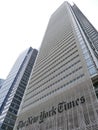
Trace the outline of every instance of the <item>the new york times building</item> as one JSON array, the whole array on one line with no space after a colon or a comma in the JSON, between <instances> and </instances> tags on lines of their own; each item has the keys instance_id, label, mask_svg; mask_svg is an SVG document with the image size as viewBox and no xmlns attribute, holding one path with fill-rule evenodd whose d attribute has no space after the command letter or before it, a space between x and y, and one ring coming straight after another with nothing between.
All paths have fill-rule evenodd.
<instances>
[{"instance_id":1,"label":"the new york times building","mask_svg":"<svg viewBox=\"0 0 98 130\"><path fill-rule=\"evenodd\" d=\"M75 5L72 6L65 1L53 14L50 19L45 35L43 39L41 47L32 73L25 94L20 110L16 123L14 130L98 130L98 102L97 98L98 76L98 49L97 51L98 34L94 27L90 23L82 13L78 14L79 10ZM93 42L93 36L96 35L96 42ZM82 18L80 23L79 18Z\"/></svg>"}]
</instances>

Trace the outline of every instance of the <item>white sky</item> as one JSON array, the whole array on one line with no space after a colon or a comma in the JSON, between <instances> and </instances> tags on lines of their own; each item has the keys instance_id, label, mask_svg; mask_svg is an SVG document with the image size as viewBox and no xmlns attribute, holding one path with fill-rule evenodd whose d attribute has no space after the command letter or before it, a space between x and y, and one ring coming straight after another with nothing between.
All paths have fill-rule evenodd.
<instances>
[{"instance_id":1,"label":"white sky","mask_svg":"<svg viewBox=\"0 0 98 130\"><path fill-rule=\"evenodd\" d=\"M5 79L12 67L20 53L30 46L37 49L40 47L46 28L50 17L55 10L65 1L63 0L0 0L0 78L4 78ZM98 0L73 0L73 1L81 10L87 17L92 23L96 28L98 31ZM72 0L67 0L70 1Z\"/></svg>"}]
</instances>

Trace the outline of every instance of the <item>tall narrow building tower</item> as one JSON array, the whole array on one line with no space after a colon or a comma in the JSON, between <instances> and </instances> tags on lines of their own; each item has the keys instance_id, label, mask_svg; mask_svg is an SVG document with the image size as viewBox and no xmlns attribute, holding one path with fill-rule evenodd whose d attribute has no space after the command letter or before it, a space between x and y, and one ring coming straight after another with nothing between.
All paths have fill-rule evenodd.
<instances>
[{"instance_id":1,"label":"tall narrow building tower","mask_svg":"<svg viewBox=\"0 0 98 130\"><path fill-rule=\"evenodd\" d=\"M73 130L98 130L98 104L97 97L95 91L97 92L98 84L98 50L97 46L98 38L98 33L86 18L76 6L77 5L71 6L68 2L64 2L53 14L50 19L40 50L28 85L23 100L17 121L14 130Z\"/></svg>"},{"instance_id":2,"label":"tall narrow building tower","mask_svg":"<svg viewBox=\"0 0 98 130\"><path fill-rule=\"evenodd\" d=\"M16 120L19 107L27 84L33 67L36 58L37 52L37 50L30 47L21 54L18 58L16 62L10 72L8 76L4 82L3 85L0 90L0 130L13 130L14 125Z\"/></svg>"}]
</instances>

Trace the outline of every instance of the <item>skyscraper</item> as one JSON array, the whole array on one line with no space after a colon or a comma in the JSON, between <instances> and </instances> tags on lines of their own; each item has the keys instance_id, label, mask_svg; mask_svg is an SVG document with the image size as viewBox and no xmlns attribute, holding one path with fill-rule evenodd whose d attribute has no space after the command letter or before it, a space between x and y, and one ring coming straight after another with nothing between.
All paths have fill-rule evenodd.
<instances>
[{"instance_id":1,"label":"skyscraper","mask_svg":"<svg viewBox=\"0 0 98 130\"><path fill-rule=\"evenodd\" d=\"M13 129L17 115L20 104L25 90L27 84L33 67L37 54L37 50L30 47L21 54L18 58L16 62L10 72L8 76L3 84L3 85L0 90L0 130L13 130Z\"/></svg>"},{"instance_id":2,"label":"skyscraper","mask_svg":"<svg viewBox=\"0 0 98 130\"><path fill-rule=\"evenodd\" d=\"M4 79L0 79L0 88L1 88L4 82Z\"/></svg>"},{"instance_id":3,"label":"skyscraper","mask_svg":"<svg viewBox=\"0 0 98 130\"><path fill-rule=\"evenodd\" d=\"M97 45L98 33L90 23L76 6L76 5L71 6L68 2L64 2L53 14L50 19L40 50L31 76L25 93L19 114L14 130L55 130L98 130L98 104L97 97L95 91L95 87L97 90L98 84L98 60ZM91 41L91 33L94 33L94 38L93 35ZM93 41L96 36L96 41ZM90 24L87 28L87 24Z\"/></svg>"}]
</instances>

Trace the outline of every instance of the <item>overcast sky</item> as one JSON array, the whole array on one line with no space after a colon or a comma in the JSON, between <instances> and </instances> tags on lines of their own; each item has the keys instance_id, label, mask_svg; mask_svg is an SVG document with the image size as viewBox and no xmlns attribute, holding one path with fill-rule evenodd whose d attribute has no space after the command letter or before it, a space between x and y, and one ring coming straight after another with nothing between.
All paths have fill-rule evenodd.
<instances>
[{"instance_id":1,"label":"overcast sky","mask_svg":"<svg viewBox=\"0 0 98 130\"><path fill-rule=\"evenodd\" d=\"M30 46L31 46L34 48L39 49L46 29L49 19L51 15L64 1L65 0L0 0L0 78L4 78L5 79L12 67L17 58L21 52ZM76 4L87 17L92 23L96 28L98 31L98 0L73 0L74 4L75 2ZM70 2L72 2L71 0L67 0Z\"/></svg>"}]
</instances>

